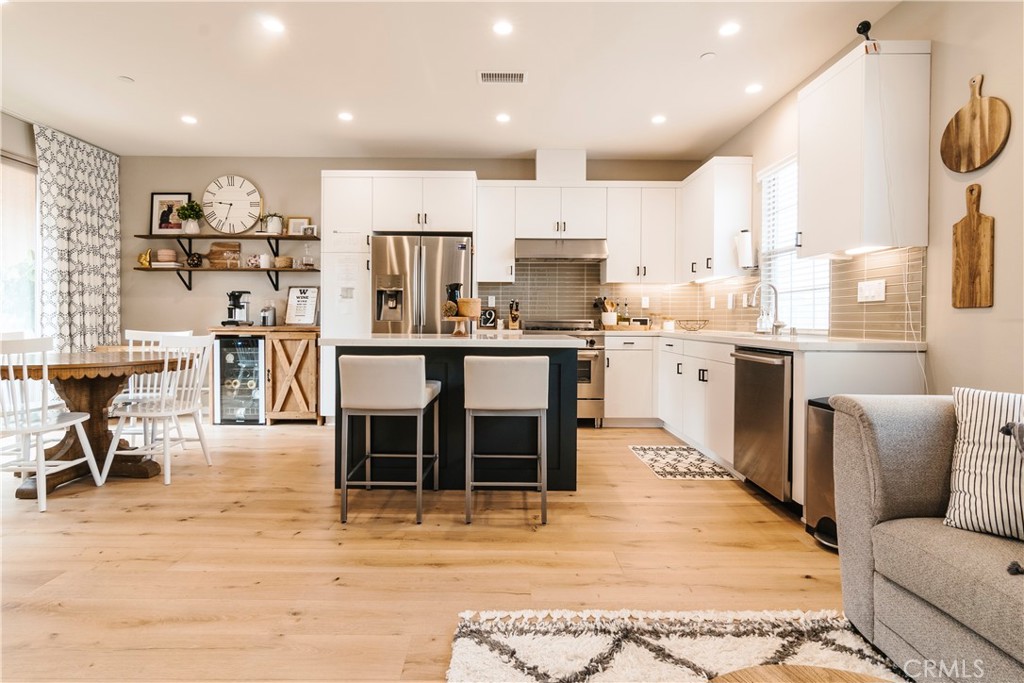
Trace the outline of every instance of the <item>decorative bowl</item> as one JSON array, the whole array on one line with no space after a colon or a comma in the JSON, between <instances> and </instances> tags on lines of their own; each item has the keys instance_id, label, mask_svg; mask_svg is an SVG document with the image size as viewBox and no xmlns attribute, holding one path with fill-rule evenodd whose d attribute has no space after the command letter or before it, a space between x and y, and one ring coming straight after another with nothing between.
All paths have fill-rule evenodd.
<instances>
[{"instance_id":1,"label":"decorative bowl","mask_svg":"<svg viewBox=\"0 0 1024 683\"><path fill-rule=\"evenodd\" d=\"M705 319L703 320L677 320L676 322L678 326L687 331L699 331L708 325L709 321Z\"/></svg>"},{"instance_id":2,"label":"decorative bowl","mask_svg":"<svg viewBox=\"0 0 1024 683\"><path fill-rule=\"evenodd\" d=\"M178 254L175 249L158 249L156 252L156 260L159 262L176 262Z\"/></svg>"}]
</instances>

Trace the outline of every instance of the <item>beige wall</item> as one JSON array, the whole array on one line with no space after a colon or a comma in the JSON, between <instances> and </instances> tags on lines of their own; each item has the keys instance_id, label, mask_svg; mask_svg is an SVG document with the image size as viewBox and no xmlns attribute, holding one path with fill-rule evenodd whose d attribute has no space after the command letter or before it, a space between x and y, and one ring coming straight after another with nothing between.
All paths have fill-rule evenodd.
<instances>
[{"instance_id":1,"label":"beige wall","mask_svg":"<svg viewBox=\"0 0 1024 683\"><path fill-rule=\"evenodd\" d=\"M20 160L35 163L36 157L34 135L32 125L22 120L5 113L0 113L0 147L4 154Z\"/></svg>"},{"instance_id":2,"label":"beige wall","mask_svg":"<svg viewBox=\"0 0 1024 683\"><path fill-rule=\"evenodd\" d=\"M174 273L133 271L136 256L148 248L177 246L172 242L139 240L135 235L148 233L151 192L191 192L194 198L199 198L209 181L228 172L243 175L256 183L263 193L266 210L288 215L311 216L315 224L320 224L320 172L327 169L426 170L475 170L480 179L534 179L533 159L419 159L152 157L121 157L122 289L122 326L126 329L194 329L197 333L225 319L228 290L250 290L255 311L269 298L277 303L279 320L283 318L288 285L317 285L318 274L281 274L280 291L276 293L264 273L193 273L193 291L187 292ZM659 162L612 160L592 160L587 163L589 179L656 180L682 180L699 164L695 162ZM242 241L242 261L250 254L270 251L264 241ZM282 255L302 256L303 244L282 244ZM205 253L211 241L195 241L195 249ZM311 249L319 265L319 248L315 243ZM203 234L214 234L204 223Z\"/></svg>"},{"instance_id":3,"label":"beige wall","mask_svg":"<svg viewBox=\"0 0 1024 683\"><path fill-rule=\"evenodd\" d=\"M1021 189L1024 185L1024 153L1019 122L1024 111L1024 61L1022 3L904 2L876 23L871 35L876 39L932 40L932 62L930 192L930 221L925 306L927 325L929 390L935 393L948 393L952 386L964 385L999 390L1024 392L1024 228ZM1014 122L1008 143L999 158L986 168L965 175L946 170L938 154L939 140L948 120L968 100L968 79L979 72L985 76L983 95L998 96L1008 103ZM951 305L951 259L952 225L965 215L964 191L972 183L982 184L982 212L996 219L995 304L991 309L953 309ZM718 150L715 155L753 155L756 172L796 152L796 94L794 90ZM754 212L755 231L759 231L759 212Z\"/></svg>"}]
</instances>

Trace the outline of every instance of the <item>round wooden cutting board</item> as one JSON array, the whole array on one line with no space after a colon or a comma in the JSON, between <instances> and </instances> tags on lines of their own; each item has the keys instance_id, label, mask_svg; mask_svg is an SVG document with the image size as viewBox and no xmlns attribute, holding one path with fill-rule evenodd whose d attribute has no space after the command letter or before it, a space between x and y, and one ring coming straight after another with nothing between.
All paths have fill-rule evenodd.
<instances>
[{"instance_id":1,"label":"round wooden cutting board","mask_svg":"<svg viewBox=\"0 0 1024 683\"><path fill-rule=\"evenodd\" d=\"M940 155L945 166L955 172L966 173L986 166L1000 153L1006 143L1010 128L1010 110L1003 100L993 97L980 97L983 75L979 74L970 79L971 96L968 103L955 114L945 128L940 143Z\"/></svg>"}]
</instances>

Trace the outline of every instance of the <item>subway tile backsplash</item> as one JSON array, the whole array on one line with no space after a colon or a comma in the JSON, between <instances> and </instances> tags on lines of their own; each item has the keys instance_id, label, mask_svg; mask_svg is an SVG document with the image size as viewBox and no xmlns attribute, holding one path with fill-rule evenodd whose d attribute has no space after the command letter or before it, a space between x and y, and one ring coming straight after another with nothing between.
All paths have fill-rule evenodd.
<instances>
[{"instance_id":1,"label":"subway tile backsplash","mask_svg":"<svg viewBox=\"0 0 1024 683\"><path fill-rule=\"evenodd\" d=\"M743 295L750 297L760 278L755 275L702 284L673 285L601 284L601 264L588 262L537 262L517 262L516 283L480 283L478 295L485 300L494 295L501 318L506 318L509 299L519 300L521 315L527 320L566 319L598 319L600 310L593 305L597 297L608 297L627 307L631 315L678 319L709 320L708 328L735 331L753 331L758 314L757 308L742 306ZM864 339L924 340L924 312L926 248L904 248L872 253L832 262L829 333L832 337ZM877 303L857 303L857 282L876 279L886 280L886 301ZM641 309L641 299L649 297L649 308ZM730 292L733 296L733 308L727 307ZM710 307L711 297L715 298L715 308Z\"/></svg>"}]
</instances>

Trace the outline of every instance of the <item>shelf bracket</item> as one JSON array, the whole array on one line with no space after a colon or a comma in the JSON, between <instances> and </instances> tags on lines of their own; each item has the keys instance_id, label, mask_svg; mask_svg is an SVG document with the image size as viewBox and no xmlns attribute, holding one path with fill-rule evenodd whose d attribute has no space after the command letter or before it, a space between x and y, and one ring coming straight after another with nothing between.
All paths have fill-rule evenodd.
<instances>
[{"instance_id":1,"label":"shelf bracket","mask_svg":"<svg viewBox=\"0 0 1024 683\"><path fill-rule=\"evenodd\" d=\"M266 273L275 291L279 291L279 285L280 273L276 271L272 271L268 270Z\"/></svg>"},{"instance_id":2,"label":"shelf bracket","mask_svg":"<svg viewBox=\"0 0 1024 683\"><path fill-rule=\"evenodd\" d=\"M192 246L193 240L189 237L183 237L178 236L176 240L178 244L183 250L185 252L186 258L192 254ZM190 291L191 289L190 285L189 287Z\"/></svg>"},{"instance_id":3,"label":"shelf bracket","mask_svg":"<svg viewBox=\"0 0 1024 683\"><path fill-rule=\"evenodd\" d=\"M188 291L192 291L192 270L186 271L187 278L183 275L181 270L174 270L179 279L184 285Z\"/></svg>"},{"instance_id":4,"label":"shelf bracket","mask_svg":"<svg viewBox=\"0 0 1024 683\"><path fill-rule=\"evenodd\" d=\"M271 249L272 254L276 257L280 255L279 250L279 246L280 240L271 238L268 237L266 240L270 249ZM277 290L277 286L278 285L274 284L275 290ZM270 275L268 272L268 276Z\"/></svg>"}]
</instances>

